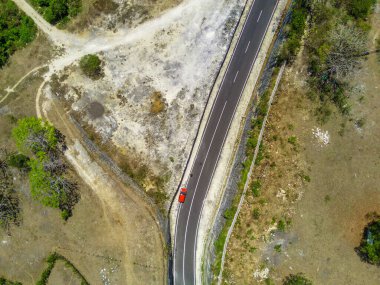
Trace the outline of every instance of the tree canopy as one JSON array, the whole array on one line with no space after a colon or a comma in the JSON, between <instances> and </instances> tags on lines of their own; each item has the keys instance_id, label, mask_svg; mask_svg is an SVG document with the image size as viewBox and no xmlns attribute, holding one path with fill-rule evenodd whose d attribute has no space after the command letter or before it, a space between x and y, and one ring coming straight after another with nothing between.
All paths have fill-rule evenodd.
<instances>
[{"instance_id":1,"label":"tree canopy","mask_svg":"<svg viewBox=\"0 0 380 285\"><path fill-rule=\"evenodd\" d=\"M12 135L18 148L22 152L32 153L32 158L27 161L29 173L29 180L32 197L46 206L61 209L64 218L67 219L71 214L72 209L79 200L79 194L77 190L77 184L66 177L68 167L62 157L63 152L66 150L65 139L63 135L49 123L33 117L19 119L17 126L12 131ZM18 166L19 160L16 160ZM24 161L26 159L20 158Z\"/></svg>"},{"instance_id":2,"label":"tree canopy","mask_svg":"<svg viewBox=\"0 0 380 285\"><path fill-rule=\"evenodd\" d=\"M45 20L54 25L58 23L67 21L69 17L73 17L77 15L80 11L81 7L81 0L31 0L32 5L37 8L37 10L41 13Z\"/></svg>"},{"instance_id":3,"label":"tree canopy","mask_svg":"<svg viewBox=\"0 0 380 285\"><path fill-rule=\"evenodd\" d=\"M364 231L363 237L360 245L358 251L361 257L368 263L376 265L380 265L380 218L377 219L368 224Z\"/></svg>"},{"instance_id":4,"label":"tree canopy","mask_svg":"<svg viewBox=\"0 0 380 285\"><path fill-rule=\"evenodd\" d=\"M35 38L37 29L32 19L27 16L22 12L18 8L11 0L1 0L0 3L0 68L4 66L7 62L10 56L17 50L24 47L29 43Z\"/></svg>"}]
</instances>

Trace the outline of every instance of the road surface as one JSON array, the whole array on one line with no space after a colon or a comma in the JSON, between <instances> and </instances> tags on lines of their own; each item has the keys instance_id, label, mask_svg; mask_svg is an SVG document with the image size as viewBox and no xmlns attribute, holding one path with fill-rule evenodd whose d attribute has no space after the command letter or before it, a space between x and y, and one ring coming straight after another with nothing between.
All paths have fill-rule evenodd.
<instances>
[{"instance_id":1,"label":"road surface","mask_svg":"<svg viewBox=\"0 0 380 285\"><path fill-rule=\"evenodd\" d=\"M251 8L241 33L213 106L205 129L203 133L199 149L193 164L191 174L187 185L188 191L185 203L180 206L177 216L174 249L174 263L173 272L175 285L190 285L196 283L196 261L196 248L198 228L204 201L220 156L221 151L237 106L255 61L277 5L277 0L255 0Z\"/></svg>"}]
</instances>

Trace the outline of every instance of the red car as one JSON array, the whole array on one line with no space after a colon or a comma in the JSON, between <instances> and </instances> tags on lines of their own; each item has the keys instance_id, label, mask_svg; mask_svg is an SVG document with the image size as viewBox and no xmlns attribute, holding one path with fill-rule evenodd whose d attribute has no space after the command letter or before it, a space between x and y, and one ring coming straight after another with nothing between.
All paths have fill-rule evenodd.
<instances>
[{"instance_id":1,"label":"red car","mask_svg":"<svg viewBox=\"0 0 380 285\"><path fill-rule=\"evenodd\" d=\"M187 192L187 188L181 188L181 189L178 201L181 203L184 203L186 198Z\"/></svg>"}]
</instances>

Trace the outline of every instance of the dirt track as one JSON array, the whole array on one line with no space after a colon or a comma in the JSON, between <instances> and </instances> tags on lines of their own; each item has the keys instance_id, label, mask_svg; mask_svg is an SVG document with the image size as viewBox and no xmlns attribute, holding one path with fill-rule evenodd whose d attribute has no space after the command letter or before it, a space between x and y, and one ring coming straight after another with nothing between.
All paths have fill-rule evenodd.
<instances>
[{"instance_id":1,"label":"dirt track","mask_svg":"<svg viewBox=\"0 0 380 285\"><path fill-rule=\"evenodd\" d=\"M156 219L155 214L143 200L135 194L133 190L122 183L119 178L98 161L93 155L88 153L81 139L81 135L72 123L60 105L58 101L50 99L49 110L47 113L48 119L59 129L65 134L68 144L68 150L66 153L66 157L82 179L93 191L100 200L104 213L111 224L115 222L124 228L123 235L120 239L124 246L125 250L125 260L121 263L126 273L126 284L164 284L166 279L166 259L164 251L164 241L161 230Z\"/></svg>"}]
</instances>

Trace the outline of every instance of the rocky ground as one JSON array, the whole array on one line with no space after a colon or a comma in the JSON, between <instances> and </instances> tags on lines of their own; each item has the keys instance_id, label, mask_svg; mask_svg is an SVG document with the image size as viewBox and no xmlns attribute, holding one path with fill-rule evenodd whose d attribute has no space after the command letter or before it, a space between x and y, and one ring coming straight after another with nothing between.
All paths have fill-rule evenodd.
<instances>
[{"instance_id":1,"label":"rocky ground","mask_svg":"<svg viewBox=\"0 0 380 285\"><path fill-rule=\"evenodd\" d=\"M75 63L59 73L59 84L53 84L53 93L65 101L82 123L99 137L99 142L104 145L114 144L111 155L116 160L121 157L135 167L144 166L146 171L153 175L165 178L166 185L165 190L168 195L173 193L179 180L195 136L197 127L216 74L226 51L233 32L233 27L237 23L244 4L243 0L209 1L192 0L184 2L174 10L183 5L178 11L181 15L163 28L143 35L139 40L100 52L103 65L104 77L95 81L85 77ZM148 179L141 181L147 190L156 188ZM51 89L47 87L45 92L49 93ZM171 17L178 17L174 13Z\"/></svg>"}]
</instances>

